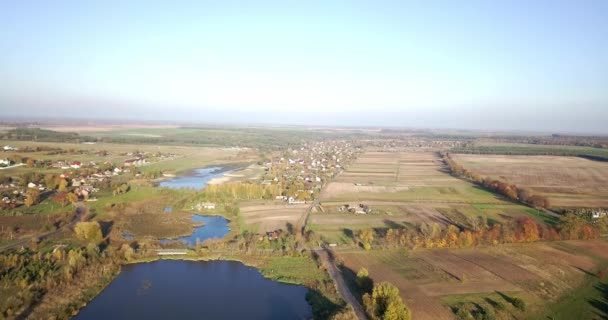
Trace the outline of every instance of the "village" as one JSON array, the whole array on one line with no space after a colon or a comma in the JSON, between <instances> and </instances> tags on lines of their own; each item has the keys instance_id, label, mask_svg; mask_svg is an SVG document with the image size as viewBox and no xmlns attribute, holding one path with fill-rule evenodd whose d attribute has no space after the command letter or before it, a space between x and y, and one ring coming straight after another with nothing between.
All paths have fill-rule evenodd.
<instances>
[{"instance_id":1,"label":"village","mask_svg":"<svg viewBox=\"0 0 608 320\"><path fill-rule=\"evenodd\" d=\"M284 152L277 152L264 163L265 169L265 174L261 183L263 185L277 184L281 186L283 191L281 195L276 196L276 200L284 201L290 204L302 204L317 199L324 184L344 170L344 166L351 162L356 157L357 149L351 143L339 140L327 141L305 143L301 148L290 148Z\"/></svg>"},{"instance_id":2,"label":"village","mask_svg":"<svg viewBox=\"0 0 608 320\"><path fill-rule=\"evenodd\" d=\"M8 170L0 178L0 208L14 209L24 205L30 207L37 204L48 197L63 205L80 201L92 202L99 200L95 196L100 190L111 189L114 195L127 192L129 188L128 179L147 177L136 168L160 161L176 159L177 155L170 153L130 152L118 153L119 158L125 158L123 162L105 161L86 161L72 160L67 158L91 157L104 158L110 156L108 151L65 150L58 148L18 148L7 145L2 148L5 157L0 158L0 169ZM35 159L21 154L45 152L43 155L55 157L65 155L64 159ZM11 175L10 169L22 166L35 169ZM152 175L148 173L147 178L157 178L160 173Z\"/></svg>"}]
</instances>

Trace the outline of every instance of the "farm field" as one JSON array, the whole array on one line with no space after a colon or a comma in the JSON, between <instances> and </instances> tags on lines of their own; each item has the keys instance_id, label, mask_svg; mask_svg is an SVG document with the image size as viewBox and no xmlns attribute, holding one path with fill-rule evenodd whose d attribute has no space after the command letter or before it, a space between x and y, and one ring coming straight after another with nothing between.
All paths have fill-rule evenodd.
<instances>
[{"instance_id":1,"label":"farm field","mask_svg":"<svg viewBox=\"0 0 608 320\"><path fill-rule=\"evenodd\" d=\"M589 291L588 280L601 268L605 266L607 256L604 252L608 249L608 243L601 240L590 242L573 241L529 244L469 249L446 249L406 251L400 250L365 251L361 250L336 250L336 255L345 267L356 273L362 267L367 268L373 281L389 281L399 288L403 299L412 307L414 319L450 319L454 317L450 309L463 302L472 302L482 305L498 301L507 307L499 312L509 314L508 318L523 318L538 319L550 316L556 319L568 319L560 316L559 305L550 303L563 299L573 290L578 290L584 284L589 298L602 298L602 292L591 286ZM577 310L587 310L582 314L591 316L593 309L590 300L580 299L570 303L570 307ZM505 297L517 297L525 301L527 305L525 312L513 307ZM587 319L592 317L581 317Z\"/></svg>"},{"instance_id":2,"label":"farm field","mask_svg":"<svg viewBox=\"0 0 608 320\"><path fill-rule=\"evenodd\" d=\"M388 228L405 227L423 223L437 223L444 226L451 224L466 226L467 218L485 217L488 222L503 222L512 218L526 215L545 222L553 223L555 218L537 210L512 202L468 182L449 175L436 153L405 152L401 153L375 152L367 152L362 155L332 182L327 187L321 195L321 202L324 212L313 213L310 218L309 227L330 242L348 244L352 242L352 234L359 230L369 228ZM344 204L355 205L360 203L370 206L372 214L358 215L339 212L338 208Z\"/></svg>"},{"instance_id":3,"label":"farm field","mask_svg":"<svg viewBox=\"0 0 608 320\"><path fill-rule=\"evenodd\" d=\"M540 194L548 197L552 207L560 208L577 207L608 207L608 162L595 161L576 157L548 156L483 155L482 155L452 154L453 159L468 169L478 173L483 176L488 176L501 179L521 187L528 188L535 194Z\"/></svg>"},{"instance_id":4,"label":"farm field","mask_svg":"<svg viewBox=\"0 0 608 320\"><path fill-rule=\"evenodd\" d=\"M309 205L305 204L289 205L282 203L252 201L240 203L240 212L239 217L250 231L260 233L272 231L279 229L288 230L287 223L294 227L305 212Z\"/></svg>"}]
</instances>

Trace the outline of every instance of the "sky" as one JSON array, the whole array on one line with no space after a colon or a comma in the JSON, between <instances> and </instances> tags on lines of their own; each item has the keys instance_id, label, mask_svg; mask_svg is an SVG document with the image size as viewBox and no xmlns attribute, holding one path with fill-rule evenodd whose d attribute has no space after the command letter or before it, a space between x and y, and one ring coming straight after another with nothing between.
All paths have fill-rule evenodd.
<instances>
[{"instance_id":1,"label":"sky","mask_svg":"<svg viewBox=\"0 0 608 320\"><path fill-rule=\"evenodd\" d=\"M608 1L513 0L507 1L284 1L66 1L0 0L0 117L38 117L183 121L207 123L250 123L476 129L596 133L608 132Z\"/></svg>"}]
</instances>

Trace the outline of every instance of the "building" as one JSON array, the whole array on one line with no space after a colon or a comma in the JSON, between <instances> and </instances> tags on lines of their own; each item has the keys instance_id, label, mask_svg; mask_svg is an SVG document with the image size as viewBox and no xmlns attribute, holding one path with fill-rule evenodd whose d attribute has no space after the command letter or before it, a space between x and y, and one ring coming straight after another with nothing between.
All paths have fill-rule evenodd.
<instances>
[{"instance_id":1,"label":"building","mask_svg":"<svg viewBox=\"0 0 608 320\"><path fill-rule=\"evenodd\" d=\"M607 215L608 213L606 211L599 209L598 210L594 210L591 215L593 219L598 219L603 217Z\"/></svg>"}]
</instances>

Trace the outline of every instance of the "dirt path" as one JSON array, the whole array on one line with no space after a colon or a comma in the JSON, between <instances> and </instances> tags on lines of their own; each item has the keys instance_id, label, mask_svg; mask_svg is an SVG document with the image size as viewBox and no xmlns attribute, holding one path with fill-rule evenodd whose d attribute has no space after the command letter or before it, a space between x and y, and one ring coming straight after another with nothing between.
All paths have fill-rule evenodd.
<instances>
[{"instance_id":1,"label":"dirt path","mask_svg":"<svg viewBox=\"0 0 608 320\"><path fill-rule=\"evenodd\" d=\"M359 320L366 320L367 318L362 306L359 302L353 295L347 286L342 274L336 266L334 261L331 255L326 249L321 248L319 249L314 249L314 252L317 253L320 259L331 277L336 284L339 292L343 299L352 307L355 314Z\"/></svg>"}]
</instances>

